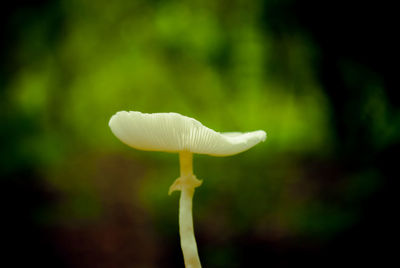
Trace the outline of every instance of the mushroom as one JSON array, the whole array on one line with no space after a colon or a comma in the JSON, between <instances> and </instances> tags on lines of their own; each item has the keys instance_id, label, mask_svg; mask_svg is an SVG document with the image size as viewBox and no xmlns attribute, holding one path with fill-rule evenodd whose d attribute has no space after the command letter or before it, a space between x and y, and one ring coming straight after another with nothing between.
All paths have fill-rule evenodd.
<instances>
[{"instance_id":1,"label":"mushroom","mask_svg":"<svg viewBox=\"0 0 400 268\"><path fill-rule=\"evenodd\" d=\"M185 267L191 267L196 268L201 266L198 254L193 228L192 205L192 201L195 189L202 184L201 180L197 179L193 172L192 158L193 153L210 155L215 156L227 156L237 154L247 150L266 139L266 133L261 130L243 133L237 132L220 133L206 127L196 120L192 118L176 113L156 113L150 114L133 111L128 112L124 111L120 111L111 117L109 124L112 131L116 137L129 146L140 150L155 151L161 151L179 153L180 167L180 177L176 179L169 189L169 195L174 191L181 191L179 206L179 228L182 252L184 257Z\"/></svg>"}]
</instances>

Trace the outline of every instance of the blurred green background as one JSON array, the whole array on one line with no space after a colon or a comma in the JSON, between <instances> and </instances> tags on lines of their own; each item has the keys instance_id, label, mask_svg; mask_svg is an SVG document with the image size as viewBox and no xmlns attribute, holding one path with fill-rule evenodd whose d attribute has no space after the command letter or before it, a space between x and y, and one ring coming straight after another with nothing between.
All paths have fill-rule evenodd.
<instances>
[{"instance_id":1,"label":"blurred green background","mask_svg":"<svg viewBox=\"0 0 400 268\"><path fill-rule=\"evenodd\" d=\"M392 219L394 202L395 154L399 153L400 121L399 99L394 97L398 82L387 62L398 48L390 41L393 36L390 9L364 3L362 13L358 2L278 1L183 1L21 0L10 3L1 10L0 113L1 146L0 163L2 215L3 263L12 260L14 268L29 265L60 267L183 267L178 234L178 194L167 195L168 187L180 174L177 154L138 151L127 147L113 136L108 126L108 120L116 111L176 112L195 118L216 131L249 131L263 129L268 133L267 141L242 154L224 158L194 155L194 172L204 183L196 192L194 202L194 222L200 257L204 267L289 267L296 265L335 267L344 264L381 264L391 254L387 242L395 228ZM385 14L385 19L370 21L370 15Z\"/></svg>"}]
</instances>

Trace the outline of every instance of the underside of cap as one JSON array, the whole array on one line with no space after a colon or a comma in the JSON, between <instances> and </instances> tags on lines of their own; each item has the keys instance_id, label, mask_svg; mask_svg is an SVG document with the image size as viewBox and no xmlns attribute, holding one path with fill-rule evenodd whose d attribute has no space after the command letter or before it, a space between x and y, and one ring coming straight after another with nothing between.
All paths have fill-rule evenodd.
<instances>
[{"instance_id":1,"label":"underside of cap","mask_svg":"<svg viewBox=\"0 0 400 268\"><path fill-rule=\"evenodd\" d=\"M114 114L108 123L113 133L124 143L134 148L142 150L174 152L187 151L194 153L211 155L216 156L227 156L239 153L249 149L260 142L266 140L266 133L261 130L243 133L238 132L220 133L206 127L196 120L192 118L176 113L157 113L149 114L132 111L129 112L121 111Z\"/></svg>"}]
</instances>

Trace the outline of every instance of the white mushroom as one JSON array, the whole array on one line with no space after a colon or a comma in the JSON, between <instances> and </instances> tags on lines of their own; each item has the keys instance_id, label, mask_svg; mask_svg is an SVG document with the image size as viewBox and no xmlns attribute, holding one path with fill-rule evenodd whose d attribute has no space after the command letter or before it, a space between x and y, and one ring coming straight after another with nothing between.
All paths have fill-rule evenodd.
<instances>
[{"instance_id":1,"label":"white mushroom","mask_svg":"<svg viewBox=\"0 0 400 268\"><path fill-rule=\"evenodd\" d=\"M261 130L243 133L236 132L220 133L206 127L196 120L177 113L157 113L149 114L131 111L130 112L122 111L112 116L109 122L109 125L113 133L124 143L134 148L142 150L155 151L178 152L180 159L180 176L171 186L169 190L169 194L176 190L180 190L181 194L179 206L179 229L183 254L186 267L201 267L200 261L198 256L196 243L193 230L192 207L192 201L195 188L201 185L202 181L198 180L193 173L192 158L192 153L205 154L216 156L227 156L237 154L247 150L266 139L266 133Z\"/></svg>"}]
</instances>

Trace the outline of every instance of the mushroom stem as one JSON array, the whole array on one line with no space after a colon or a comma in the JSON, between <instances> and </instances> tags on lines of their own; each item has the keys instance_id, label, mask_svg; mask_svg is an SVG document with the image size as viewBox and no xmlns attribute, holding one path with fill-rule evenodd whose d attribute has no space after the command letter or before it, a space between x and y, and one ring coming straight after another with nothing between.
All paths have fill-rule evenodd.
<instances>
[{"instance_id":1,"label":"mushroom stem","mask_svg":"<svg viewBox=\"0 0 400 268\"><path fill-rule=\"evenodd\" d=\"M184 257L185 267L189 268L200 268L201 266L198 254L196 242L194 234L192 211L192 201L195 189L198 186L202 183L193 175L192 158L192 153L188 152L180 152L179 156L180 158L180 165L181 177L172 185L175 185L177 189L181 190L181 195L179 205L179 228L182 252Z\"/></svg>"}]
</instances>

